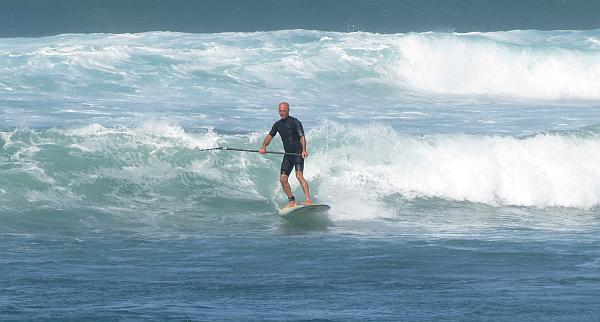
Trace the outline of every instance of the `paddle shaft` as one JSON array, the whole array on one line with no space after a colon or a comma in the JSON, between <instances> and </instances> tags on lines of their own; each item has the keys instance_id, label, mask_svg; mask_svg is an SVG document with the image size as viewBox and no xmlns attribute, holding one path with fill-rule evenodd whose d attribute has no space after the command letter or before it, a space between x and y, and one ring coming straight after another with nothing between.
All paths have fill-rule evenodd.
<instances>
[{"instance_id":1,"label":"paddle shaft","mask_svg":"<svg viewBox=\"0 0 600 322\"><path fill-rule=\"evenodd\" d=\"M258 153L261 151L257 150L245 149L236 148L220 147L216 147L218 148L200 149L199 151L219 150L237 151L246 152L251 152ZM266 153L274 154L287 155L301 156L301 154L297 153L292 153L273 151L266 151Z\"/></svg>"}]
</instances>

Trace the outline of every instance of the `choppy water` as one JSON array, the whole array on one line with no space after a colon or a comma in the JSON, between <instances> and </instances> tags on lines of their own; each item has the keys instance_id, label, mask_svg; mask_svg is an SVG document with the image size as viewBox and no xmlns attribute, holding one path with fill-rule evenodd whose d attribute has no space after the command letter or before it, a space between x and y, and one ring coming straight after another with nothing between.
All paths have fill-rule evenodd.
<instances>
[{"instance_id":1,"label":"choppy water","mask_svg":"<svg viewBox=\"0 0 600 322\"><path fill-rule=\"evenodd\" d=\"M0 318L11 320L94 319L211 320L590 320L599 315L600 243L600 31L519 31L484 33L412 33L398 34L346 33L294 30L251 33L192 34L161 32L133 34L66 34L46 38L0 38L0 284ZM275 213L285 199L278 181L280 157L228 151L202 152L198 149L222 146L257 149L277 116L276 105L286 99L306 129L310 155L304 171L316 200L332 206L327 222L302 227L282 220ZM291 180L297 196L303 196L295 180ZM281 150L278 138L270 148Z\"/></svg>"}]
</instances>

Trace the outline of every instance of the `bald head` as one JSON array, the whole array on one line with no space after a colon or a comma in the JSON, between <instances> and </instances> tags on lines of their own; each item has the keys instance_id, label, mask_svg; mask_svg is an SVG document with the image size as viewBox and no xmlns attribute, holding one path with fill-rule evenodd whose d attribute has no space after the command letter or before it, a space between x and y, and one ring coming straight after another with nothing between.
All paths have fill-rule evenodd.
<instances>
[{"instance_id":1,"label":"bald head","mask_svg":"<svg viewBox=\"0 0 600 322\"><path fill-rule=\"evenodd\" d=\"M278 111L281 119L285 119L289 116L289 112L290 108L288 103L286 102L280 102L278 106Z\"/></svg>"}]
</instances>

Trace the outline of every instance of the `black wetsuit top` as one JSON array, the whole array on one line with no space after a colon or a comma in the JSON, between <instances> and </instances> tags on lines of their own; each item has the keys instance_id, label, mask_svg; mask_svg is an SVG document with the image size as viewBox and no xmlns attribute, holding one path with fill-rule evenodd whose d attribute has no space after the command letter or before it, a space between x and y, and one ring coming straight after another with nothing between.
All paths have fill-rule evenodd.
<instances>
[{"instance_id":1,"label":"black wetsuit top","mask_svg":"<svg viewBox=\"0 0 600 322\"><path fill-rule=\"evenodd\" d=\"M275 122L269 134L269 135L273 137L278 133L279 133L283 143L285 152L290 153L302 153L302 147L300 143L300 138L305 134L301 122L293 117L289 116L286 118ZM304 165L304 160L302 156L288 155L284 155L281 166L281 174L289 175L295 166L296 171L303 171Z\"/></svg>"},{"instance_id":2,"label":"black wetsuit top","mask_svg":"<svg viewBox=\"0 0 600 322\"><path fill-rule=\"evenodd\" d=\"M293 117L289 116L287 118L281 119L274 123L269 135L273 137L279 132L284 147L284 151L290 153L302 153L302 147L300 143L300 137L304 136L304 131L301 122L297 119Z\"/></svg>"}]
</instances>

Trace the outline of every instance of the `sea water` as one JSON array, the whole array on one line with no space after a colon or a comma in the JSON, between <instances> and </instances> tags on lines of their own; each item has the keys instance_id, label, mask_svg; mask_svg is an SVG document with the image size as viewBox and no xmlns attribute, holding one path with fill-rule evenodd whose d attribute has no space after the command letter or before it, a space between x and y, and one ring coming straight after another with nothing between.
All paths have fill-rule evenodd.
<instances>
[{"instance_id":1,"label":"sea water","mask_svg":"<svg viewBox=\"0 0 600 322\"><path fill-rule=\"evenodd\" d=\"M0 38L0 320L153 320L270 321L293 320L360 321L487 320L592 321L600 314L600 30L579 31L433 32L387 34L298 30L199 34L167 32L124 34L65 34L41 38ZM298 226L279 218L276 210L287 201L278 181L281 156L229 151L198 151L219 146L258 149L277 116L277 103L289 101L292 115L303 122L310 153L304 169L315 202L332 205L326 224ZM303 200L303 192L292 175L291 184L297 199ZM268 148L281 151L279 137Z\"/></svg>"}]
</instances>

